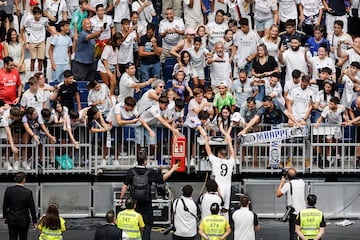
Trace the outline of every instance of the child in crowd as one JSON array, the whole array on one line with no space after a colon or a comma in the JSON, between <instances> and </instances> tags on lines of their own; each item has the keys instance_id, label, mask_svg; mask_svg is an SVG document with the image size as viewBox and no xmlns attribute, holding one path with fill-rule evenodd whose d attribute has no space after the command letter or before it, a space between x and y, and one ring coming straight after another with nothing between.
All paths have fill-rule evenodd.
<instances>
[{"instance_id":1,"label":"child in crowd","mask_svg":"<svg viewBox=\"0 0 360 240\"><path fill-rule=\"evenodd\" d=\"M193 80L195 89L199 84L198 81L198 74L191 61L191 56L189 52L185 50L181 52L179 62L174 65L173 76L174 77L179 70L183 71L185 75L184 77L184 81L188 83L186 84L189 84L191 79Z\"/></svg>"},{"instance_id":2,"label":"child in crowd","mask_svg":"<svg viewBox=\"0 0 360 240\"><path fill-rule=\"evenodd\" d=\"M327 124L337 125L339 126L331 126L333 129L333 134L326 135L326 143L336 143L334 144L339 147L336 151L336 160L340 160L341 147L338 145L343 135L340 127L344 120L345 122L349 120L348 115L346 109L343 105L340 105L340 101L338 97L331 97L331 98L327 106L323 110L320 116L316 121L315 128L318 128L320 124L324 119ZM331 146L326 146L326 160L331 164L333 162L331 156Z\"/></svg>"},{"instance_id":3,"label":"child in crowd","mask_svg":"<svg viewBox=\"0 0 360 240\"><path fill-rule=\"evenodd\" d=\"M185 76L185 75L184 71L180 70L175 73L175 78L172 82L173 89L178 97L184 100L187 94L191 97L193 96L193 94L192 90L189 86L187 81L184 80Z\"/></svg>"},{"instance_id":4,"label":"child in crowd","mask_svg":"<svg viewBox=\"0 0 360 240\"><path fill-rule=\"evenodd\" d=\"M53 107L52 114L54 118L54 123L57 124L63 124L63 131L65 131L60 134L61 136L62 142L64 145L67 141L66 134L67 133L70 139L70 142L74 144L76 149L80 148L79 147L79 142L76 141L73 135L71 125L70 119L67 107L63 106L60 101L56 100L53 103Z\"/></svg>"},{"instance_id":5,"label":"child in crowd","mask_svg":"<svg viewBox=\"0 0 360 240\"><path fill-rule=\"evenodd\" d=\"M201 25L197 27L196 32L197 36L201 38L201 48L206 49L207 49L207 40L209 33L206 26L205 25Z\"/></svg>"},{"instance_id":6,"label":"child in crowd","mask_svg":"<svg viewBox=\"0 0 360 240\"><path fill-rule=\"evenodd\" d=\"M206 64L206 59L210 54L207 48L202 47L202 41L201 37L195 37L194 39L193 48L189 50L189 51L191 58L191 62L194 68L197 72L199 81L199 86L200 88L204 88L205 82L205 75L204 68ZM193 86L196 87L198 86Z\"/></svg>"},{"instance_id":7,"label":"child in crowd","mask_svg":"<svg viewBox=\"0 0 360 240\"><path fill-rule=\"evenodd\" d=\"M69 70L65 70L64 73L64 82L59 85L59 90L58 94L57 99L61 101L63 104L65 106L70 110L75 108L74 102L76 101L78 106L78 111L82 110L81 109L80 98L77 82L74 79L74 74Z\"/></svg>"}]
</instances>

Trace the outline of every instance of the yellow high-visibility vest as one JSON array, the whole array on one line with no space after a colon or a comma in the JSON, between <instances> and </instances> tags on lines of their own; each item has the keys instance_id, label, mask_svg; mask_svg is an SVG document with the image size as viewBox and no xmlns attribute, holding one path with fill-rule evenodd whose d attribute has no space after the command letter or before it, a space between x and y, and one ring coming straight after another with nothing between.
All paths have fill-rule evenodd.
<instances>
[{"instance_id":1,"label":"yellow high-visibility vest","mask_svg":"<svg viewBox=\"0 0 360 240\"><path fill-rule=\"evenodd\" d=\"M127 233L128 237L129 240L141 240L141 235L140 228L143 228L145 224L144 224L142 216L134 210L132 209L127 209L118 213L117 217L116 222L117 227L121 229L125 232Z\"/></svg>"},{"instance_id":2,"label":"yellow high-visibility vest","mask_svg":"<svg viewBox=\"0 0 360 240\"><path fill-rule=\"evenodd\" d=\"M309 208L299 212L300 220L300 227L301 231L306 238L309 239L314 239L317 235L320 229L320 222L321 224L323 218L323 214L320 210L313 208Z\"/></svg>"},{"instance_id":3,"label":"yellow high-visibility vest","mask_svg":"<svg viewBox=\"0 0 360 240\"><path fill-rule=\"evenodd\" d=\"M217 240L221 238L224 234L228 225L229 225L228 222L225 217L224 217L220 215L212 215L205 217L202 221L199 228L202 228L205 234L212 240Z\"/></svg>"}]
</instances>

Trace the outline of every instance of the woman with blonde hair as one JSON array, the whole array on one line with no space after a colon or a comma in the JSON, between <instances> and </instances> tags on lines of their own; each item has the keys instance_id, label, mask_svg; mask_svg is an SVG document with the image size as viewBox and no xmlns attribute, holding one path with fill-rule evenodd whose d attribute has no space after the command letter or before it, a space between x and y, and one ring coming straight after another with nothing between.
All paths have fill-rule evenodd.
<instances>
[{"instance_id":1,"label":"woman with blonde hair","mask_svg":"<svg viewBox=\"0 0 360 240\"><path fill-rule=\"evenodd\" d=\"M260 39L259 43L262 44L263 44L267 47L268 55L274 57L277 62L278 60L278 52L279 44L281 40L279 36L279 26L275 24L273 24L270 28L266 35Z\"/></svg>"}]
</instances>

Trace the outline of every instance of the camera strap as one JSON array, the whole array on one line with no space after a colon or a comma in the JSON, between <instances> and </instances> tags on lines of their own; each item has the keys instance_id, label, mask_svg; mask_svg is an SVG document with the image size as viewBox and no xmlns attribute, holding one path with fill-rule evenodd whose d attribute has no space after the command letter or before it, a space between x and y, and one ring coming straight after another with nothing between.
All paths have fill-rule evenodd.
<instances>
[{"instance_id":1,"label":"camera strap","mask_svg":"<svg viewBox=\"0 0 360 240\"><path fill-rule=\"evenodd\" d=\"M199 220L198 216L197 216L189 210L185 203L184 199L182 198L180 198L181 202L182 201L184 209L184 211L190 213L197 221ZM173 215L177 214L176 213L177 206L179 199L178 200L177 198L175 205L175 207ZM198 211L198 206L195 202L195 201L194 202L195 204Z\"/></svg>"},{"instance_id":2,"label":"camera strap","mask_svg":"<svg viewBox=\"0 0 360 240\"><path fill-rule=\"evenodd\" d=\"M293 193L293 189L292 184L293 183L289 182L290 186L290 202L292 206L293 204L292 197Z\"/></svg>"}]
</instances>

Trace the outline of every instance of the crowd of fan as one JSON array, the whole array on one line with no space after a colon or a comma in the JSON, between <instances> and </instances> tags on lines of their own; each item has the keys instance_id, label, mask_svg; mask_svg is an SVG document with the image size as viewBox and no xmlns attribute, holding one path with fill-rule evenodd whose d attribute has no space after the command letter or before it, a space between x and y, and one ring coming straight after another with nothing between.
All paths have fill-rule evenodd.
<instances>
[{"instance_id":1,"label":"crowd of fan","mask_svg":"<svg viewBox=\"0 0 360 240\"><path fill-rule=\"evenodd\" d=\"M44 142L55 143L58 137L49 132L47 126L52 123L61 124L75 148L80 147L72 133L74 126L79 122L87 125L91 132L107 132L114 126L141 123L136 129L137 140L143 140L142 127L148 144L156 144L154 124L160 123L172 131L174 135L180 135L179 127L185 126L205 137L208 131L224 135L232 134L233 128L239 126L244 128L236 133L243 135L254 130L254 125L260 122L273 124L286 123L297 126L315 123L316 128L321 123L352 125L359 123L360 101L357 97L360 90L360 38L352 26L357 19L356 0L351 7L347 1L296 1L190 0L156 1L140 0L136 1L120 0L111 1L85 0L74 1L56 0L46 0L42 5L35 0L31 0L22 8L27 9L19 22L19 30L10 27L15 14L6 10L12 2L0 6L3 32L2 52L3 64L0 74L1 123L15 157L14 169L19 169L19 149L15 146L21 133L21 143L26 144L32 139L39 144ZM77 81L88 81L88 107L82 108ZM24 131L11 132L9 126L20 119ZM23 168L28 169L26 147L21 158ZM24 64L26 50L30 56L30 67ZM20 4L15 0L16 15L21 16ZM336 136L328 136L328 142L337 141ZM46 76L47 62L51 71L51 76ZM50 151L50 161L54 162L54 153ZM13 168L10 163L6 161L7 170ZM176 59L175 65L169 64L171 58ZM25 81L30 88L23 92ZM206 78L206 70L210 71L210 79ZM50 82L61 82L57 86ZM96 79L97 71L100 77Z\"/></svg>"}]
</instances>

